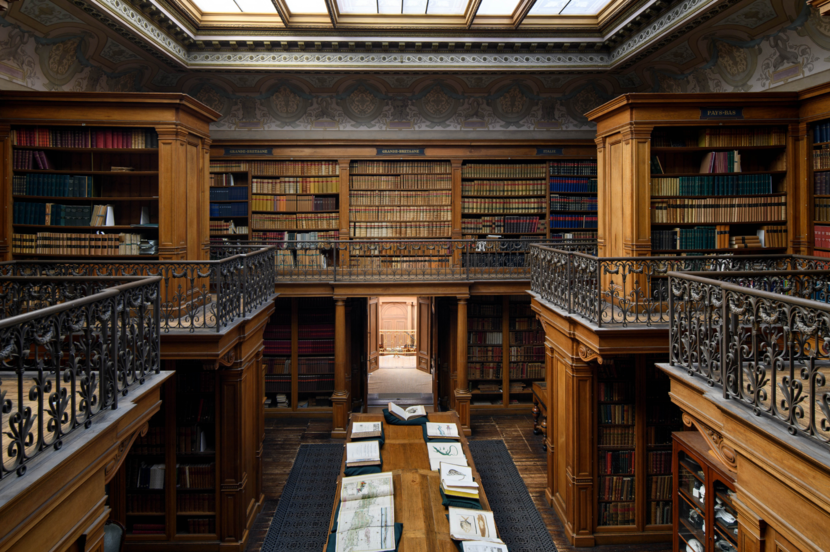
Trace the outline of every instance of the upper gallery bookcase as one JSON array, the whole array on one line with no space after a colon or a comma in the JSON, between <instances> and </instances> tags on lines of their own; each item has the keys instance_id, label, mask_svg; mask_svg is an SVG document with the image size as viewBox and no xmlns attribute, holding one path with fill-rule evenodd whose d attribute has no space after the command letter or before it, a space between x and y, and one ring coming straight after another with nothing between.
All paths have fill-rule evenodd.
<instances>
[{"instance_id":1,"label":"upper gallery bookcase","mask_svg":"<svg viewBox=\"0 0 830 552\"><path fill-rule=\"evenodd\" d=\"M702 254L719 250L738 252L783 252L790 246L795 205L792 142L798 127L798 95L794 93L730 93L726 94L630 94L621 96L588 113L588 118L597 123L599 208L598 233L601 256L646 256L650 254Z\"/></svg>"},{"instance_id":2,"label":"upper gallery bookcase","mask_svg":"<svg viewBox=\"0 0 830 552\"><path fill-rule=\"evenodd\" d=\"M208 181L209 123L218 119L217 113L186 95L178 94L0 92L0 165L6 205L13 206L0 214L0 248L3 258L61 257L94 258L119 257L178 260L203 258L208 237Z\"/></svg>"}]
</instances>

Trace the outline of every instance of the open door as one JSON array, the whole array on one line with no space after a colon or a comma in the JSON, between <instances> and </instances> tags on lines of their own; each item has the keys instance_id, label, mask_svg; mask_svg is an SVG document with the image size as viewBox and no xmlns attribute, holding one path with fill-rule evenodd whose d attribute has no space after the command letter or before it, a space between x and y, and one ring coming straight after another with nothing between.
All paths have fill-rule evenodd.
<instances>
[{"instance_id":1,"label":"open door","mask_svg":"<svg viewBox=\"0 0 830 552\"><path fill-rule=\"evenodd\" d=\"M378 297L371 297L368 301L367 328L368 332L367 363L368 373L376 371L379 367L378 358L379 354L378 323L379 319L378 304Z\"/></svg>"},{"instance_id":2,"label":"open door","mask_svg":"<svg viewBox=\"0 0 830 552\"><path fill-rule=\"evenodd\" d=\"M432 334L432 297L418 297L418 304L417 321L418 327L416 352L417 350L417 361L416 368L422 372L431 373L431 349L430 345Z\"/></svg>"}]
</instances>

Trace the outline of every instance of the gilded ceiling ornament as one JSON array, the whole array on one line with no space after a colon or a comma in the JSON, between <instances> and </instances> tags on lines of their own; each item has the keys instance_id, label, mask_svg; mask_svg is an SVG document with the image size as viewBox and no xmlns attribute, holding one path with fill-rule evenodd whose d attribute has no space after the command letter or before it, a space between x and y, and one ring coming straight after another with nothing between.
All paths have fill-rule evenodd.
<instances>
[{"instance_id":1,"label":"gilded ceiling ornament","mask_svg":"<svg viewBox=\"0 0 830 552\"><path fill-rule=\"evenodd\" d=\"M39 58L41 70L52 85L62 86L70 82L83 68L78 57L79 50L84 56L88 55L88 43L86 39L86 34L69 36L64 40L51 44L38 45L35 49Z\"/></svg>"},{"instance_id":2,"label":"gilded ceiling ornament","mask_svg":"<svg viewBox=\"0 0 830 552\"><path fill-rule=\"evenodd\" d=\"M221 96L215 89L209 86L205 86L197 93L196 98L197 100L218 112L222 112L226 106L226 99Z\"/></svg>"},{"instance_id":3,"label":"gilded ceiling ornament","mask_svg":"<svg viewBox=\"0 0 830 552\"><path fill-rule=\"evenodd\" d=\"M416 106L420 115L428 122L427 127L432 128L439 126L443 128L447 127L446 123L456 115L460 101L452 98L445 93L441 86L434 86L424 97L416 101Z\"/></svg>"},{"instance_id":4,"label":"gilded ceiling ornament","mask_svg":"<svg viewBox=\"0 0 830 552\"><path fill-rule=\"evenodd\" d=\"M385 102L377 97L363 85L354 89L347 98L337 101L346 116L354 122L357 123L357 127L365 126L369 127L372 122L379 117L385 106Z\"/></svg>"}]
</instances>

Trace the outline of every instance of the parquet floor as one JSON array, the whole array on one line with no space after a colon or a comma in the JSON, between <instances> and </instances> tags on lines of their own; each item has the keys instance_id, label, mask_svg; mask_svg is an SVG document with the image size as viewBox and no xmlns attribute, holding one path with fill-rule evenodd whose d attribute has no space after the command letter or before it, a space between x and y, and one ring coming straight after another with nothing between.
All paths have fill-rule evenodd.
<instances>
[{"instance_id":1,"label":"parquet floor","mask_svg":"<svg viewBox=\"0 0 830 552\"><path fill-rule=\"evenodd\" d=\"M546 480L545 454L541 447L541 436L533 435L531 416L505 414L490 416L474 416L472 422L474 440L498 439L503 440L552 536L559 551L568 552L588 549L572 547L564 536L561 525L553 509L546 506L544 499L544 492ZM246 552L259 552L300 445L308 443L323 443L332 442L329 436L331 423L328 419L298 419L266 419L266 430L264 448L263 484L266 501L262 512L256 520ZM671 543L653 545L641 544L614 546L601 546L591 549L597 552L671 552Z\"/></svg>"}]
</instances>

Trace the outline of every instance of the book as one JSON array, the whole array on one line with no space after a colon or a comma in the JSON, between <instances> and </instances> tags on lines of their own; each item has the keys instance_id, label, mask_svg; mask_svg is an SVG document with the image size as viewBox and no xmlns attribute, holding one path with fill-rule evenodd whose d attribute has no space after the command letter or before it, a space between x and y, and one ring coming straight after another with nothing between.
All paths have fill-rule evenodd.
<instances>
[{"instance_id":1,"label":"book","mask_svg":"<svg viewBox=\"0 0 830 552\"><path fill-rule=\"evenodd\" d=\"M442 484L445 484L450 487L476 489L480 486L474 480L471 467L466 466L462 466L446 463L442 463L440 467L440 476Z\"/></svg>"},{"instance_id":2,"label":"book","mask_svg":"<svg viewBox=\"0 0 830 552\"><path fill-rule=\"evenodd\" d=\"M441 480L440 486L445 495L464 498L479 499L479 493L476 488L454 487Z\"/></svg>"},{"instance_id":3,"label":"book","mask_svg":"<svg viewBox=\"0 0 830 552\"><path fill-rule=\"evenodd\" d=\"M394 523L394 486L391 472L363 476L345 477L341 480L340 501L340 511L337 529L337 552L353 551L380 552L395 550Z\"/></svg>"},{"instance_id":4,"label":"book","mask_svg":"<svg viewBox=\"0 0 830 552\"><path fill-rule=\"evenodd\" d=\"M376 440L364 441L346 443L346 467L352 467L381 465L379 442Z\"/></svg>"},{"instance_id":5,"label":"book","mask_svg":"<svg viewBox=\"0 0 830 552\"><path fill-rule=\"evenodd\" d=\"M375 437L380 437L382 433L382 426L381 422L356 422L352 424L351 438L355 439ZM324 359L325 364L325 368L331 367L333 372L333 359ZM301 365L300 367L302 370L302 361L312 359L300 359L299 361Z\"/></svg>"},{"instance_id":6,"label":"book","mask_svg":"<svg viewBox=\"0 0 830 552\"><path fill-rule=\"evenodd\" d=\"M431 438L450 439L460 439L457 427L454 423L437 423L427 422L426 427L427 437Z\"/></svg>"},{"instance_id":7,"label":"book","mask_svg":"<svg viewBox=\"0 0 830 552\"><path fill-rule=\"evenodd\" d=\"M420 405L408 407L404 409L391 402L388 405L388 409L391 414L404 421L422 416L428 416L424 406Z\"/></svg>"},{"instance_id":8,"label":"book","mask_svg":"<svg viewBox=\"0 0 830 552\"><path fill-rule=\"evenodd\" d=\"M462 508L449 507L449 513L450 535L452 539L459 540L479 540L502 543L498 536L492 512Z\"/></svg>"},{"instance_id":9,"label":"book","mask_svg":"<svg viewBox=\"0 0 830 552\"><path fill-rule=\"evenodd\" d=\"M461 541L460 546L461 552L508 552L508 549L506 545L502 543L467 541Z\"/></svg>"},{"instance_id":10,"label":"book","mask_svg":"<svg viewBox=\"0 0 830 552\"><path fill-rule=\"evenodd\" d=\"M460 443L433 443L427 443L428 451L428 455L430 462L430 469L433 471L439 471L442 463L457 465L462 466L467 466L468 462L466 456Z\"/></svg>"}]
</instances>

